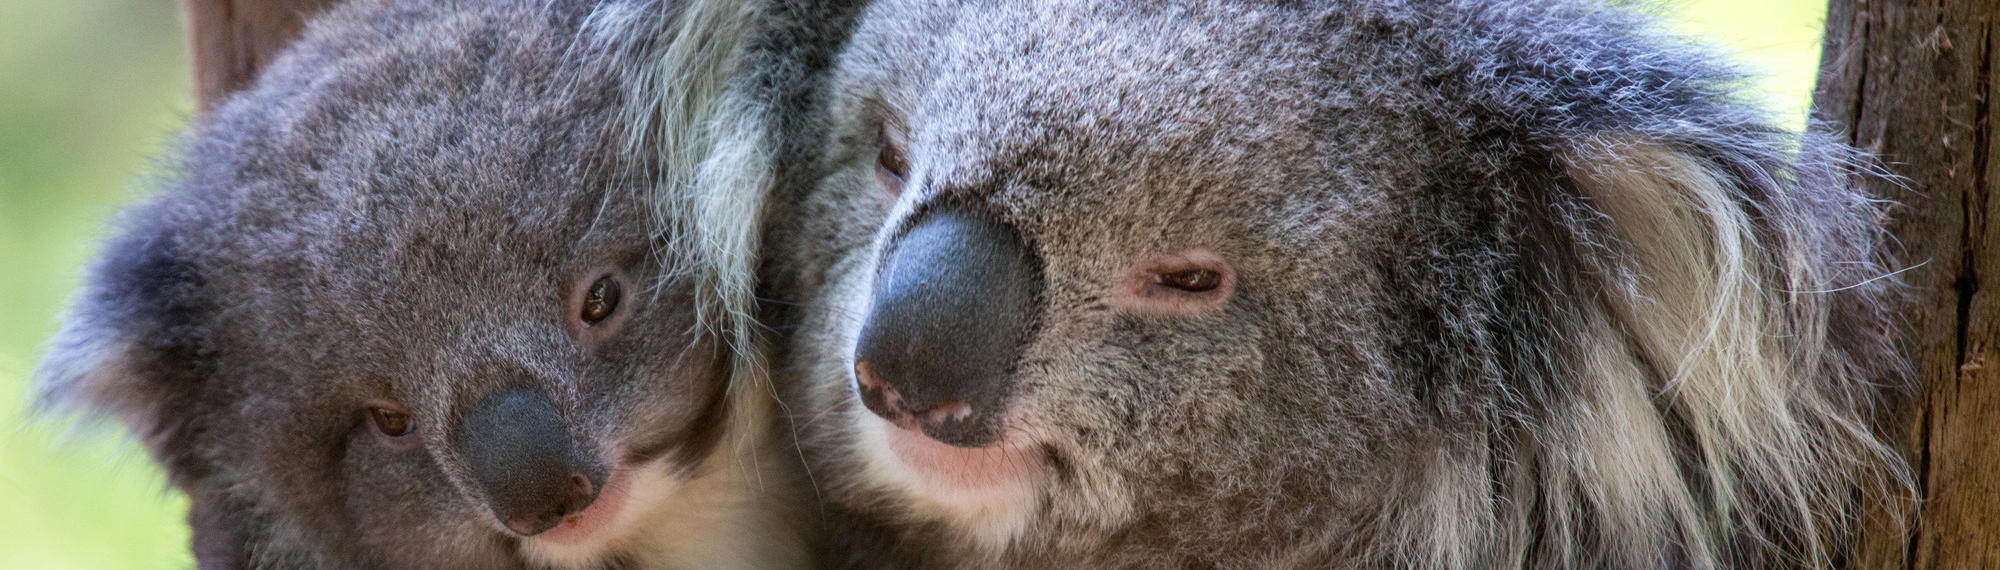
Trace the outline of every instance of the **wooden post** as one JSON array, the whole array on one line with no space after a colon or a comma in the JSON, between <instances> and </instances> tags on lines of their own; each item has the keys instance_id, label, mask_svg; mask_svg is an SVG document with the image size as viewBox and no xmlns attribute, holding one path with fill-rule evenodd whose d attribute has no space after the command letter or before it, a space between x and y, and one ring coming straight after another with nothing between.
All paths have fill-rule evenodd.
<instances>
[{"instance_id":1,"label":"wooden post","mask_svg":"<svg viewBox=\"0 0 2000 570\"><path fill-rule=\"evenodd\" d=\"M190 42L194 72L194 94L204 109L228 94L249 84L260 70L284 47L300 34L308 17L335 4L339 0L183 0L188 16Z\"/></svg>"},{"instance_id":2,"label":"wooden post","mask_svg":"<svg viewBox=\"0 0 2000 570\"><path fill-rule=\"evenodd\" d=\"M1852 144L1880 155L1894 173L1906 178L1902 186L1870 182L1876 192L1895 201L1891 221L1910 292L1901 346L1912 359L1919 383L1911 407L1888 431L1905 446L1922 502L1916 516L1901 526L1878 512L1856 545L1851 567L1869 569L1951 569L2000 568L2000 342L2000 225L2000 200L1991 199L1997 176L1989 171L2000 148L1993 125L1995 30L2000 0L1831 0L1815 114L1849 130Z\"/></svg>"}]
</instances>

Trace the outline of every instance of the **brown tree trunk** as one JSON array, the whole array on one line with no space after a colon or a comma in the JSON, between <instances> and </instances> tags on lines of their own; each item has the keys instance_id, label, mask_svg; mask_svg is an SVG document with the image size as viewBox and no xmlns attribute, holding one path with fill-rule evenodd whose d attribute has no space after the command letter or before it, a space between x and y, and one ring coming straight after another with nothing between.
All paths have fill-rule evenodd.
<instances>
[{"instance_id":1,"label":"brown tree trunk","mask_svg":"<svg viewBox=\"0 0 2000 570\"><path fill-rule=\"evenodd\" d=\"M193 57L195 96L204 109L230 93L249 84L260 70L284 47L299 35L310 15L336 4L339 0L183 0L188 14L190 44Z\"/></svg>"},{"instance_id":2,"label":"brown tree trunk","mask_svg":"<svg viewBox=\"0 0 2000 570\"><path fill-rule=\"evenodd\" d=\"M1904 525L1885 513L1875 513L1855 548L1852 567L1870 569L1949 569L2000 568L2000 383L2000 287L1985 287L1981 277L2000 279L2000 230L1990 223L2000 211L1989 169L2000 150L1993 124L1995 24L2000 21L2000 0L1831 0L1820 78L1815 100L1816 116L1848 129L1853 144L1880 155L1892 172L1906 178L1902 185L1867 181L1878 194L1896 201L1890 221L1911 293L1901 344L1913 362L1918 382L1909 412L1888 428L1911 462L1921 506Z\"/></svg>"}]
</instances>

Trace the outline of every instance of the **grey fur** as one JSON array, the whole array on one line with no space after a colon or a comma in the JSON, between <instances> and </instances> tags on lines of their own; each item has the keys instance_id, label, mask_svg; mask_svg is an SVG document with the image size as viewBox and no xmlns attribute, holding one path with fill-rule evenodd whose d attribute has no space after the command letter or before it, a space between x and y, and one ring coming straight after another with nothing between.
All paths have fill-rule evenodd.
<instances>
[{"instance_id":1,"label":"grey fur","mask_svg":"<svg viewBox=\"0 0 2000 570\"><path fill-rule=\"evenodd\" d=\"M763 138L774 183L762 273L763 316L781 335L775 368L828 520L830 564L862 567L1823 568L1840 555L1864 501L1896 502L1905 466L1866 428L1908 372L1889 342L1894 287L1874 204L1846 179L1871 174L1842 146L1784 131L1737 95L1746 77L1706 51L1660 31L1645 14L1578 1L1000 2L881 1L858 17L849 3L822 4L817 32L781 16L749 60L765 78L743 91L762 101ZM886 429L855 400L852 350L882 253L917 215L948 202L1009 224L1036 253L1045 276L1036 332L1015 363L1012 430L1027 443L987 464L1030 468L991 497L924 487L880 442ZM1230 261L1242 283L1219 309L1190 316L1137 315L1118 309L1115 283L1135 261L1202 246ZM900 199L885 194L874 174L883 129L907 129L910 181Z\"/></svg>"},{"instance_id":2,"label":"grey fur","mask_svg":"<svg viewBox=\"0 0 2000 570\"><path fill-rule=\"evenodd\" d=\"M170 181L158 196L126 213L39 371L44 404L116 413L191 498L196 555L203 568L767 567L797 562L790 520L755 484L788 485L761 478L761 408L730 399L729 385L741 373L728 340L708 333L695 307L699 253L665 247L679 238L659 231L651 206L661 165L640 147L629 119L668 86L634 86L626 72L657 56L670 6L651 1L466 0L449 2L354 0L323 16L251 87L204 116L180 144ZM577 446L637 471L615 542L565 547L516 538L487 509L452 432L464 407L498 388L526 384L553 399ZM622 273L629 284L612 334L566 328L580 289L606 270ZM363 411L377 398L398 401L413 411L420 445L402 449L376 436Z\"/></svg>"}]
</instances>

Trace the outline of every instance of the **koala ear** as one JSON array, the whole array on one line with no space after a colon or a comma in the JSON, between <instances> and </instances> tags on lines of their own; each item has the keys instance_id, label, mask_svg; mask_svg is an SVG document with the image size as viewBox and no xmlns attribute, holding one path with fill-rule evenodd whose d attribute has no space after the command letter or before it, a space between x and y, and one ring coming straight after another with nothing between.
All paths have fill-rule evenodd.
<instances>
[{"instance_id":1,"label":"koala ear","mask_svg":"<svg viewBox=\"0 0 2000 570\"><path fill-rule=\"evenodd\" d=\"M1788 235L1781 223L1796 206L1787 198L1795 189L1783 187L1785 175L1757 166L1747 157L1732 158L1640 140L1614 140L1573 147L1563 161L1577 201L1570 227L1579 229L1581 265L1596 276L1594 291L1604 315L1638 352L1672 388L1720 403L1746 397L1770 397L1765 403L1782 407L1785 394L1744 395L1741 390L1782 389L1786 351L1773 342L1789 333L1783 292L1796 289L1792 273L1810 273L1813 253L1800 248L1805 236Z\"/></svg>"},{"instance_id":2,"label":"koala ear","mask_svg":"<svg viewBox=\"0 0 2000 570\"><path fill-rule=\"evenodd\" d=\"M189 489L190 507L188 519L191 530L192 550L199 566L204 570L230 570L250 567L245 539L253 532L249 527L257 522L246 519L246 509L236 508L213 491L202 489Z\"/></svg>"},{"instance_id":3,"label":"koala ear","mask_svg":"<svg viewBox=\"0 0 2000 570\"><path fill-rule=\"evenodd\" d=\"M108 243L37 371L37 405L45 411L63 410L116 416L141 440L175 485L187 492L191 502L189 519L197 563L204 569L244 567L240 509L232 509L219 491L201 482L210 475L198 452L199 396L212 369L207 320L213 311L199 274L172 232L149 223L141 209L137 228Z\"/></svg>"},{"instance_id":4,"label":"koala ear","mask_svg":"<svg viewBox=\"0 0 2000 570\"><path fill-rule=\"evenodd\" d=\"M45 411L62 410L114 415L140 438L177 484L184 487L203 473L195 461L192 423L197 415L196 399L208 367L206 322L209 309L200 278L170 232L144 225L108 243L105 253L87 275L87 281L37 371L37 405Z\"/></svg>"},{"instance_id":5,"label":"koala ear","mask_svg":"<svg viewBox=\"0 0 2000 570\"><path fill-rule=\"evenodd\" d=\"M1678 528L1697 540L1683 546L1706 560L1721 546L1701 539L1713 520L1772 544L1806 544L1818 561L1829 551L1816 532L1833 514L1813 510L1840 503L1848 485L1866 479L1865 464L1887 452L1856 422L1852 391L1868 384L1869 367L1892 368L1897 356L1872 352L1862 332L1828 332L1846 306L1885 306L1888 287L1873 225L1876 206L1843 186L1854 163L1841 146L1790 153L1773 144L1731 143L1672 145L1643 140L1600 139L1572 147L1558 157L1565 188L1550 212L1567 231L1580 274L1574 300L1581 326L1564 340L1567 375L1577 382L1589 425L1569 425L1555 438L1584 457L1628 457L1625 470L1593 473L1576 466L1605 528ZM1785 508L1745 509L1745 504L1781 505Z\"/></svg>"}]
</instances>

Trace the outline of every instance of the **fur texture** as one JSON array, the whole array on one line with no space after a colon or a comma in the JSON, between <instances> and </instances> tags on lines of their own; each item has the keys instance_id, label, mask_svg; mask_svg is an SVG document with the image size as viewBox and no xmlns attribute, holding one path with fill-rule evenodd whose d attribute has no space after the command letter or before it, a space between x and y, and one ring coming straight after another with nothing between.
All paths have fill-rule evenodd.
<instances>
[{"instance_id":1,"label":"fur texture","mask_svg":"<svg viewBox=\"0 0 2000 570\"><path fill-rule=\"evenodd\" d=\"M1659 31L1644 14L1577 1L1035 2L979 3L884 0L859 13L843 2L810 8L820 31L803 34L785 17L744 57L764 79L745 87L759 129L729 134L772 149L735 167L768 174L775 209L766 226L761 315L779 331L778 379L831 529L830 563L866 567L1812 568L1829 566L1846 543L1863 499L1896 502L1905 467L1866 427L1907 371L1889 343L1894 287L1874 204L1847 180L1869 174L1848 150L1817 136L1786 133L1735 94L1746 79L1712 54ZM1011 227L1041 266L1035 327L1008 374L1007 438L988 448L943 450L870 414L855 396L854 349L884 257L911 226L942 207L969 212ZM1122 286L1153 262L1216 258L1235 283L1219 303L1145 312ZM899 196L882 184L883 147L906 140L907 175Z\"/></svg>"},{"instance_id":2,"label":"fur texture","mask_svg":"<svg viewBox=\"0 0 2000 570\"><path fill-rule=\"evenodd\" d=\"M735 315L703 313L720 279L707 272L734 262L691 247L684 228L655 219L657 190L687 164L639 150L695 142L633 127L663 97L710 97L698 76L674 76L639 85L630 73L681 47L666 31L709 4L674 7L651 1L470 0L447 2L354 0L325 15L249 89L204 116L183 141L167 188L126 214L40 370L44 403L114 413L139 436L191 500L196 555L203 568L770 568L802 565L796 518L781 490L801 487L770 468L788 450L764 441L771 403L760 391L731 390L755 373L737 356ZM552 402L570 439L612 473L597 502L619 501L597 530L570 542L513 534L489 506L463 449L460 418L484 395L525 385ZM624 297L610 319L586 325L576 315L585 291L602 276L624 284ZM385 401L409 410L414 433L385 439L368 418Z\"/></svg>"}]
</instances>

